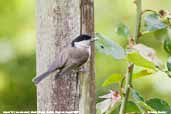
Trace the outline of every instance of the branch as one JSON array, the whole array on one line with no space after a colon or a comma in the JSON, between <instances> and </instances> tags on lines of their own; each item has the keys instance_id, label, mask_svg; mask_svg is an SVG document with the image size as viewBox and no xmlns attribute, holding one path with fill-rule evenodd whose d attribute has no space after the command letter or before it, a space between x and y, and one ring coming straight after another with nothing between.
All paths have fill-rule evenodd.
<instances>
[{"instance_id":1,"label":"branch","mask_svg":"<svg viewBox=\"0 0 171 114\"><path fill-rule=\"evenodd\" d=\"M122 97L121 105L119 114L125 114L126 103L128 100L129 95L130 91L130 87L132 86L132 75L134 67L134 64L130 63L129 64L128 69L128 73L126 74L126 78L125 82L126 80L124 91L124 93ZM137 9L135 10L137 11L136 20L135 30L134 39L134 43L135 45L138 40L140 32L141 20L141 10L142 12L141 4L141 0L136 0Z\"/></svg>"}]
</instances>

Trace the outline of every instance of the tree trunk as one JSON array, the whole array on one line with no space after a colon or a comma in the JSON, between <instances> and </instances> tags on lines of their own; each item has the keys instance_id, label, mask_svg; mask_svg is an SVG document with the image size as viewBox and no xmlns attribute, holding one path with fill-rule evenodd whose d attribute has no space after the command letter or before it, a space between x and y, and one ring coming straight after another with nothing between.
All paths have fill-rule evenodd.
<instances>
[{"instance_id":1,"label":"tree trunk","mask_svg":"<svg viewBox=\"0 0 171 114\"><path fill-rule=\"evenodd\" d=\"M80 15L83 7L80 8L80 0L37 0L37 48L36 52L37 68L37 74L40 74L46 71L48 67L56 58L61 50L69 45L72 40L79 35L80 35L80 31L83 31L83 26L87 27L91 24L90 29L86 28L83 33L88 33L92 35L93 33L93 12L91 15L87 14L89 11L85 15L88 20L84 20L86 24L81 24L83 21L83 17L80 22ZM80 74L73 73L71 74L62 76L56 80L54 80L55 73L50 74L48 78L42 81L37 87L37 110L40 111L80 111L80 114L95 114L95 92L94 75L93 56L91 56L91 62L87 66L90 70L88 75L84 74L85 77L81 78ZM91 5L88 8L92 9L92 4L89 4L84 7Z\"/></svg>"},{"instance_id":2,"label":"tree trunk","mask_svg":"<svg viewBox=\"0 0 171 114\"><path fill-rule=\"evenodd\" d=\"M87 74L82 74L84 75L80 77L81 83L81 90L80 107L81 107L80 112L82 114L95 114L96 112L96 105L95 84L95 80L94 59L94 44L92 44L91 47L91 55L89 63L84 67L90 68L89 69L89 73ZM93 0L81 0L81 29L81 34L88 34L92 36L94 36L94 4Z\"/></svg>"}]
</instances>

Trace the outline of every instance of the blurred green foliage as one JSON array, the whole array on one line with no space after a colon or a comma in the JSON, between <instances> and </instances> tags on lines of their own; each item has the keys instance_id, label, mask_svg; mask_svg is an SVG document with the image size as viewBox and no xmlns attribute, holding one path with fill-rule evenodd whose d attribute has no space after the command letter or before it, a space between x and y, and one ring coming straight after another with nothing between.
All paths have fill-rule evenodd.
<instances>
[{"instance_id":1,"label":"blurred green foliage","mask_svg":"<svg viewBox=\"0 0 171 114\"><path fill-rule=\"evenodd\" d=\"M0 111L7 110L35 110L36 108L36 94L35 87L32 83L31 80L34 75L35 77L35 26L34 22L35 5L35 1L33 0L0 0L0 26L1 24L0 31L0 85Z\"/></svg>"},{"instance_id":2,"label":"blurred green foliage","mask_svg":"<svg viewBox=\"0 0 171 114\"><path fill-rule=\"evenodd\" d=\"M36 110L36 92L35 87L31 81L31 80L35 74L35 9L35 0L0 0L0 65L0 110ZM115 26L121 22L127 25L130 30L130 34L133 34L134 27L135 21L135 5L132 0L120 1L122 0L95 0L95 31L105 34L121 44L120 45L124 46L123 39L115 34ZM171 105L171 87L171 81L168 77L161 73L158 73L153 76L141 78L134 81L134 85L142 94L147 99L155 96L163 99L167 101ZM125 62L120 60L115 60L110 56L102 55L97 52L96 61L96 85L97 97L110 89L102 86L102 84L107 77L115 73L121 73L125 72ZM166 0L162 1L160 0L143 0L143 9L152 9L156 10L165 9L170 9L171 0ZM143 42L147 44L147 45L152 43L154 44L152 47L158 50L157 53L159 57L165 60L166 55L163 51L162 47L159 42L155 39L143 39ZM110 88L116 88L114 85Z\"/></svg>"}]
</instances>

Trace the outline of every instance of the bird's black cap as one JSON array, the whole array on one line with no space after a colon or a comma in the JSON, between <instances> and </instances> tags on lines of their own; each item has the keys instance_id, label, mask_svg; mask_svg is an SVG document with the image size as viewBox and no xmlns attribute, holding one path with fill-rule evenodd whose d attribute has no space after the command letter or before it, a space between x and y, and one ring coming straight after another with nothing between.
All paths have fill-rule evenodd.
<instances>
[{"instance_id":1,"label":"bird's black cap","mask_svg":"<svg viewBox=\"0 0 171 114\"><path fill-rule=\"evenodd\" d=\"M71 43L72 47L74 47L74 43L77 42L79 42L85 40L90 40L91 38L91 36L84 34L82 35L81 35L75 38Z\"/></svg>"}]
</instances>

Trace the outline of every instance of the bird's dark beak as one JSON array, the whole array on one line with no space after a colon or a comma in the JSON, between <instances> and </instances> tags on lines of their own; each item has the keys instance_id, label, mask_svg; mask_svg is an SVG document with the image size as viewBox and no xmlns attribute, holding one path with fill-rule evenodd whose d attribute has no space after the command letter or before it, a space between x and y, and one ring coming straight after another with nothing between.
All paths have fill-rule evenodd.
<instances>
[{"instance_id":1,"label":"bird's dark beak","mask_svg":"<svg viewBox=\"0 0 171 114\"><path fill-rule=\"evenodd\" d=\"M93 42L99 39L97 38L93 38L89 41Z\"/></svg>"}]
</instances>

